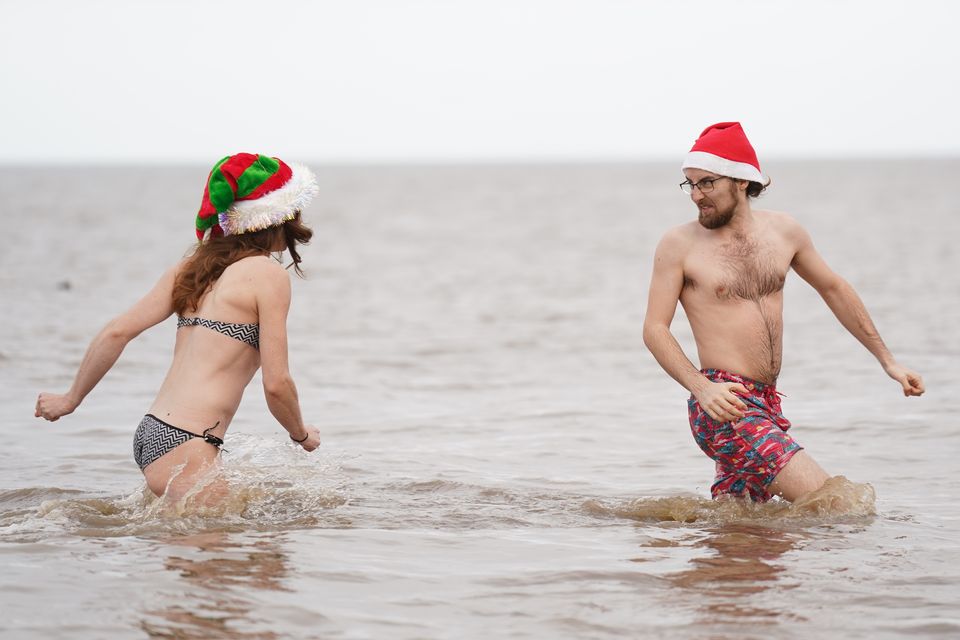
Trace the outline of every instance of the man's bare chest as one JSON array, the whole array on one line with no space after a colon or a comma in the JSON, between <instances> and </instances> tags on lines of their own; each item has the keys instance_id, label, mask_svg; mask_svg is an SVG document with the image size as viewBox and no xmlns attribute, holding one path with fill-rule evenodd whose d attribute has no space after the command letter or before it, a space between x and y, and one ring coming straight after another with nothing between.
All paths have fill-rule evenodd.
<instances>
[{"instance_id":1,"label":"man's bare chest","mask_svg":"<svg viewBox=\"0 0 960 640\"><path fill-rule=\"evenodd\" d=\"M700 244L693 248L684 263L684 279L682 297L703 296L718 301L760 300L781 292L792 260L789 248L773 239L733 236L727 240Z\"/></svg>"}]
</instances>

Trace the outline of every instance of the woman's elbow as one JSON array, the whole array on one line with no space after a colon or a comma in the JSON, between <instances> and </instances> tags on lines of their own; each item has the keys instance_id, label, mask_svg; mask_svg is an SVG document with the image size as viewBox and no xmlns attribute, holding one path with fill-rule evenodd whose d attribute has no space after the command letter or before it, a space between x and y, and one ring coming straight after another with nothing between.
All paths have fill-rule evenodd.
<instances>
[{"instance_id":1,"label":"woman's elbow","mask_svg":"<svg viewBox=\"0 0 960 640\"><path fill-rule=\"evenodd\" d=\"M128 343L139 335L140 331L134 328L121 317L119 317L110 321L103 330L103 336L110 341L120 342L124 344Z\"/></svg>"},{"instance_id":2,"label":"woman's elbow","mask_svg":"<svg viewBox=\"0 0 960 640\"><path fill-rule=\"evenodd\" d=\"M269 398L278 398L289 392L292 382L292 378L287 374L263 377L263 384L264 394Z\"/></svg>"}]
</instances>

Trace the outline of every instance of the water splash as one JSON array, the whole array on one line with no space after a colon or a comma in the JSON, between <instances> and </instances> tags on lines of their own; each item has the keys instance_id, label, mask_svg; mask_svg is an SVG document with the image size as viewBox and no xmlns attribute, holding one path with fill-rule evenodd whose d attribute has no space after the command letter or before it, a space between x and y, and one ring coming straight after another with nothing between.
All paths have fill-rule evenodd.
<instances>
[{"instance_id":1,"label":"water splash","mask_svg":"<svg viewBox=\"0 0 960 640\"><path fill-rule=\"evenodd\" d=\"M117 536L220 531L270 530L316 526L338 526L335 508L347 502L339 458L322 454L309 455L289 445L250 436L238 435L231 438L229 452L223 456L223 464L209 473L186 495L178 500L155 496L144 483L129 494L117 496L92 496L88 493L54 488L27 488L0 493L0 537L28 539L43 533L67 533L86 536Z\"/></svg>"},{"instance_id":2,"label":"water splash","mask_svg":"<svg viewBox=\"0 0 960 640\"><path fill-rule=\"evenodd\" d=\"M793 503L778 499L763 503L755 503L745 499L730 498L714 500L691 496L675 496L659 498L640 498L620 505L610 506L594 501L589 501L584 506L587 511L594 514L626 518L647 522L679 522L684 523L705 522L718 523L748 521L760 523L787 520L804 520L825 521L872 516L876 514L876 493L870 484L853 482L841 475L827 480L823 487L804 496Z\"/></svg>"}]
</instances>

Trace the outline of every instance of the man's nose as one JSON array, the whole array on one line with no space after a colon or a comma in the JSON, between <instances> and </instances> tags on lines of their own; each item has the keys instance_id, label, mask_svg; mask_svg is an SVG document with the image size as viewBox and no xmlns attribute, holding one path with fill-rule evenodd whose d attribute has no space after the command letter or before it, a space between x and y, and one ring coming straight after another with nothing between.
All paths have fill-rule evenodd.
<instances>
[{"instance_id":1,"label":"man's nose","mask_svg":"<svg viewBox=\"0 0 960 640\"><path fill-rule=\"evenodd\" d=\"M698 186L694 185L694 186L690 195L691 199L696 203L703 199L705 197L702 192Z\"/></svg>"}]
</instances>

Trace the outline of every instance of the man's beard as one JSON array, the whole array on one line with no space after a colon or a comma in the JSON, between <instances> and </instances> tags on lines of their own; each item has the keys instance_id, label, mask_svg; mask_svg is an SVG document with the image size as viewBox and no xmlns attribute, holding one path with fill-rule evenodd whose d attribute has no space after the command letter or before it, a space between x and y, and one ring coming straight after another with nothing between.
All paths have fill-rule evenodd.
<instances>
[{"instance_id":1,"label":"man's beard","mask_svg":"<svg viewBox=\"0 0 960 640\"><path fill-rule=\"evenodd\" d=\"M716 207L712 207L713 213L708 216L704 215L703 211L699 210L698 222L707 229L716 229L728 224L734 215L735 209L732 207L725 211L719 211Z\"/></svg>"}]
</instances>

